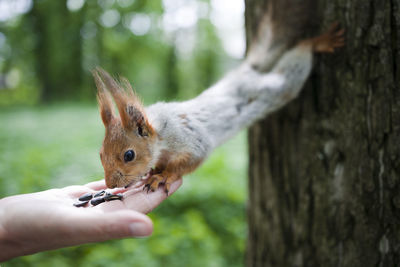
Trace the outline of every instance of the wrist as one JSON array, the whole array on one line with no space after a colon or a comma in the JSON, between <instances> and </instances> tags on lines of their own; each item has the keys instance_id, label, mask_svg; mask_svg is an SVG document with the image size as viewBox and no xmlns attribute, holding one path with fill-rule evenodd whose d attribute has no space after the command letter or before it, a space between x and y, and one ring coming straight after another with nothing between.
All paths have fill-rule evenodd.
<instances>
[{"instance_id":1,"label":"wrist","mask_svg":"<svg viewBox=\"0 0 400 267\"><path fill-rule=\"evenodd\" d=\"M5 203L4 199L0 199L0 263L20 255L18 252L21 250L18 247L17 242L14 242L10 236L5 226L5 218L7 217L5 213L6 213L4 207L5 207Z\"/></svg>"}]
</instances>

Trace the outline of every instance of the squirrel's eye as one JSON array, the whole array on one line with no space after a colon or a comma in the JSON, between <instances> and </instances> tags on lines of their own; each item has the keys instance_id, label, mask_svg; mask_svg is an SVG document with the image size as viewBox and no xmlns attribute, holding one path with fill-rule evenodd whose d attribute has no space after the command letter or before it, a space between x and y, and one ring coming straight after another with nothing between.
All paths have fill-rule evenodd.
<instances>
[{"instance_id":1,"label":"squirrel's eye","mask_svg":"<svg viewBox=\"0 0 400 267\"><path fill-rule=\"evenodd\" d=\"M124 161L127 162L132 161L135 157L135 152L133 150L129 150L125 152L124 157Z\"/></svg>"}]
</instances>

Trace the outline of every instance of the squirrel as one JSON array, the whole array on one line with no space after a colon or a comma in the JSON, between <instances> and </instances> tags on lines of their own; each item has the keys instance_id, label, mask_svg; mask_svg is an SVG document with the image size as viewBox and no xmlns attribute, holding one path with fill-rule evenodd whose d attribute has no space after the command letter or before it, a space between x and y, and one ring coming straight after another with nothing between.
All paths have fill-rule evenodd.
<instances>
[{"instance_id":1,"label":"squirrel","mask_svg":"<svg viewBox=\"0 0 400 267\"><path fill-rule=\"evenodd\" d=\"M255 67L258 58L263 59L259 54L262 46L262 42L250 47L247 57L240 65L215 84L195 98L182 102L159 102L145 108L136 93L134 93L128 80L122 77L117 81L101 68L94 69L93 74L98 91L97 96L101 117L105 127L105 137L99 154L104 168L106 184L108 188L125 187L145 179L144 189L155 191L162 183L167 196L172 182L195 170L215 148L244 128L283 106L296 97L311 72L313 53L333 53L335 49L344 46L343 30L335 22L325 34L301 41L281 54L275 61L267 72L261 71ZM114 98L120 116L114 114L112 98ZM257 62L261 65L267 62Z\"/></svg>"}]
</instances>

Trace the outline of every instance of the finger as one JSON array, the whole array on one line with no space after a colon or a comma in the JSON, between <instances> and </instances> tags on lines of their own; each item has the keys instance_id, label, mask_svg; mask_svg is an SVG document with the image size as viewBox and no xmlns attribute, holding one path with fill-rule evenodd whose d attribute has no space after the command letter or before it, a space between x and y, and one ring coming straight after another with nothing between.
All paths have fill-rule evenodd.
<instances>
[{"instance_id":1,"label":"finger","mask_svg":"<svg viewBox=\"0 0 400 267\"><path fill-rule=\"evenodd\" d=\"M168 196L172 195L182 184L183 182L182 178L179 179L171 184L170 186L170 190Z\"/></svg>"},{"instance_id":2,"label":"finger","mask_svg":"<svg viewBox=\"0 0 400 267\"><path fill-rule=\"evenodd\" d=\"M163 185L156 190L156 191L148 193L140 188L127 191L124 195L124 202L126 207L133 210L144 213L149 213L163 201L168 197L164 190ZM182 184L182 179L179 179L171 184L170 190L168 196L172 195Z\"/></svg>"},{"instance_id":3,"label":"finger","mask_svg":"<svg viewBox=\"0 0 400 267\"><path fill-rule=\"evenodd\" d=\"M150 235L153 230L153 225L151 220L145 215L135 211L124 209L126 210L121 210L105 213L94 210L85 209L79 216L75 218L73 222L70 222L71 232L72 236L70 236L75 244L80 244L90 242L97 242L128 237L142 237Z\"/></svg>"},{"instance_id":4,"label":"finger","mask_svg":"<svg viewBox=\"0 0 400 267\"><path fill-rule=\"evenodd\" d=\"M141 180L133 184L129 185L126 187L124 188L129 189L140 187L143 185L144 185L145 181L146 180Z\"/></svg>"},{"instance_id":5,"label":"finger","mask_svg":"<svg viewBox=\"0 0 400 267\"><path fill-rule=\"evenodd\" d=\"M105 185L105 181L103 178L102 180L91 182L85 185L85 186L91 188L89 189L98 190L102 190L107 188L106 183Z\"/></svg>"},{"instance_id":6,"label":"finger","mask_svg":"<svg viewBox=\"0 0 400 267\"><path fill-rule=\"evenodd\" d=\"M62 189L63 191L64 192L69 195L69 196L73 198L77 198L86 193L91 193L95 192L95 191L85 186L82 186L74 185L72 186L68 186Z\"/></svg>"},{"instance_id":7,"label":"finger","mask_svg":"<svg viewBox=\"0 0 400 267\"><path fill-rule=\"evenodd\" d=\"M119 210L123 210L127 209L123 201L115 200L116 201L111 201L105 202L99 205L92 207L95 209L99 209L105 213Z\"/></svg>"},{"instance_id":8,"label":"finger","mask_svg":"<svg viewBox=\"0 0 400 267\"><path fill-rule=\"evenodd\" d=\"M28 249L25 253L31 253L40 251L93 242L100 242L113 239L117 239L129 237L142 237L150 235L153 230L153 225L151 220L145 215L141 213L127 209L123 210L105 213L99 210L91 209L77 209L73 207L68 207L61 206L55 203L50 203L43 214L45 219L37 220L33 219L29 220L20 220L20 222L10 222L10 225L5 224L10 236L14 236L15 240L24 240ZM35 204L33 204L30 213L36 214L38 210L43 211ZM29 250L29 245L32 242L36 244Z\"/></svg>"}]
</instances>

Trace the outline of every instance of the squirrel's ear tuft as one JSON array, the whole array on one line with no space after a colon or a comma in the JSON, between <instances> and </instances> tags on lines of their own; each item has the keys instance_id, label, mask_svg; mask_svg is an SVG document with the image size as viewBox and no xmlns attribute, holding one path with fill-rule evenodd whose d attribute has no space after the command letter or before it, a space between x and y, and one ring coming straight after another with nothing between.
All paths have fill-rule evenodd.
<instances>
[{"instance_id":1,"label":"squirrel's ear tuft","mask_svg":"<svg viewBox=\"0 0 400 267\"><path fill-rule=\"evenodd\" d=\"M143 105L138 96L134 93L132 88L128 80L124 78L120 78L120 83L118 83L105 71L100 68L96 68L96 73L101 77L101 81L103 81L105 86L111 93L114 99L118 109L123 127L129 131L135 131L141 136L150 136L154 134L154 130L148 122L147 118L145 114Z\"/></svg>"},{"instance_id":2,"label":"squirrel's ear tuft","mask_svg":"<svg viewBox=\"0 0 400 267\"><path fill-rule=\"evenodd\" d=\"M98 71L94 70L92 73L94 78L97 89L98 90L97 95L97 99L99 107L100 114L104 125L107 127L111 122L114 117L113 106L112 100L110 95L106 90L105 84L104 84L99 75Z\"/></svg>"},{"instance_id":3,"label":"squirrel's ear tuft","mask_svg":"<svg viewBox=\"0 0 400 267\"><path fill-rule=\"evenodd\" d=\"M135 131L139 136L146 137L151 136L154 134L154 130L146 118L142 108L134 104L128 104L126 107L126 113L125 117L127 118L124 124L124 118L123 120L121 115L121 118L122 122L125 128L130 131Z\"/></svg>"},{"instance_id":4,"label":"squirrel's ear tuft","mask_svg":"<svg viewBox=\"0 0 400 267\"><path fill-rule=\"evenodd\" d=\"M125 89L124 91L126 94L126 100L124 104L124 110L120 111L122 123L126 129L136 131L137 134L143 137L150 136L154 134L154 130L148 121L147 117L145 113L144 106L139 98L134 92L129 82L126 78L122 77L120 79L120 86Z\"/></svg>"}]
</instances>

